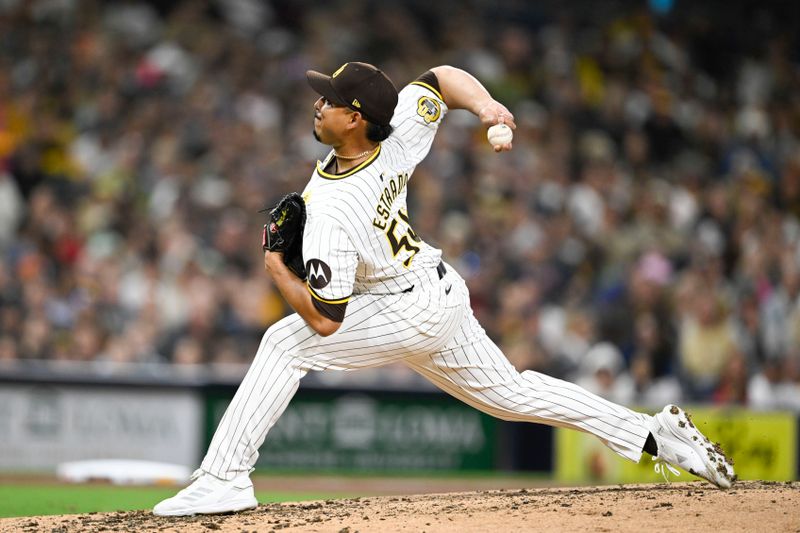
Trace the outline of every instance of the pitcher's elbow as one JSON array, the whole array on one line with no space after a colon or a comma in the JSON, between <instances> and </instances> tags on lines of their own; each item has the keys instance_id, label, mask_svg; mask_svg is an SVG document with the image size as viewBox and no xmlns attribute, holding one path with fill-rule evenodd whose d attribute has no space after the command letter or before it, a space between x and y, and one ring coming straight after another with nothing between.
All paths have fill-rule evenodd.
<instances>
[{"instance_id":1,"label":"pitcher's elbow","mask_svg":"<svg viewBox=\"0 0 800 533\"><path fill-rule=\"evenodd\" d=\"M315 321L317 322L311 326L319 335L323 337L327 337L331 335L337 331L342 324L325 318L320 318L322 319Z\"/></svg>"}]
</instances>

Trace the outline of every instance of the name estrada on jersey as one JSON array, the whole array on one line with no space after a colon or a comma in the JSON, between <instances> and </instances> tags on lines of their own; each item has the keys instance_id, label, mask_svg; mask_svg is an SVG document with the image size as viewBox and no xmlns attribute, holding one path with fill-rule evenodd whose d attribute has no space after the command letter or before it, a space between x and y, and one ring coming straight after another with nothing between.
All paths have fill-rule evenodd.
<instances>
[{"instance_id":1,"label":"name estrada on jersey","mask_svg":"<svg viewBox=\"0 0 800 533\"><path fill-rule=\"evenodd\" d=\"M410 177L409 173L403 173L389 180L389 186L384 188L384 190L375 209L380 218L376 217L373 221L374 226L382 230L387 229L387 222L391 214L391 207L394 201L397 197L404 189Z\"/></svg>"},{"instance_id":2,"label":"name estrada on jersey","mask_svg":"<svg viewBox=\"0 0 800 533\"><path fill-rule=\"evenodd\" d=\"M335 152L330 152L323 161L319 161L303 193L306 202L307 216L303 239L303 253L308 274L307 285L316 308L331 320L342 321L350 296L360 294L399 294L420 286L430 279L428 269L435 269L441 260L441 251L428 245L413 231L407 211L407 185L416 166L428 153L439 125L447 111L434 74L427 72L401 90L391 123L394 129L392 134L380 144L373 155L355 168L339 174L332 173Z\"/></svg>"}]
</instances>

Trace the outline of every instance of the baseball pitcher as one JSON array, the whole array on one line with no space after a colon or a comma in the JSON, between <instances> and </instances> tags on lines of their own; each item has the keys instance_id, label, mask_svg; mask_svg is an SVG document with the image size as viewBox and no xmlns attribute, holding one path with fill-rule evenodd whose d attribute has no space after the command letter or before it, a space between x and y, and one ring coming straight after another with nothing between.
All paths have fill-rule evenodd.
<instances>
[{"instance_id":1,"label":"baseball pitcher","mask_svg":"<svg viewBox=\"0 0 800 533\"><path fill-rule=\"evenodd\" d=\"M172 516L238 511L258 506L249 477L263 441L294 395L301 379L311 370L354 370L400 361L448 393L482 411L505 420L534 422L591 433L624 458L638 462L644 451L652 455L657 471L678 473L675 465L726 489L735 479L733 468L719 447L710 444L683 410L673 405L652 417L602 399L573 384L531 371L518 373L474 318L465 281L414 229L406 206L407 192L415 168L429 151L437 131L450 109L464 109L476 115L487 129L501 124L494 150L500 152L512 149L510 130L515 129L514 116L466 71L446 66L432 68L398 92L382 70L364 63L350 61L329 75L309 70L308 82L320 96L312 108L315 138L332 149L318 164L302 194L287 195L272 211L262 237L265 268L295 313L272 325L264 335L252 364L222 420L191 486L155 506L154 514Z\"/></svg>"}]
</instances>

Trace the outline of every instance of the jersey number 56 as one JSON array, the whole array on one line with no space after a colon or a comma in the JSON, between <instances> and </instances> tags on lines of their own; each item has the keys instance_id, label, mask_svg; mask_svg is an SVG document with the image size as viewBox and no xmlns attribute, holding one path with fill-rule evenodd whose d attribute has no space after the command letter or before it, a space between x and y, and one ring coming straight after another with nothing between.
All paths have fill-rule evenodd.
<instances>
[{"instance_id":1,"label":"jersey number 56","mask_svg":"<svg viewBox=\"0 0 800 533\"><path fill-rule=\"evenodd\" d=\"M411 242L418 243L422 241L416 234L410 226L409 218L407 212L399 210L397 217L393 218L388 225L386 231L386 236L392 251L394 257L396 258L404 249L412 253L403 261L403 266L408 267L411 263L415 254L421 250ZM406 229L404 233L402 227L398 228L400 221L404 222Z\"/></svg>"}]
</instances>

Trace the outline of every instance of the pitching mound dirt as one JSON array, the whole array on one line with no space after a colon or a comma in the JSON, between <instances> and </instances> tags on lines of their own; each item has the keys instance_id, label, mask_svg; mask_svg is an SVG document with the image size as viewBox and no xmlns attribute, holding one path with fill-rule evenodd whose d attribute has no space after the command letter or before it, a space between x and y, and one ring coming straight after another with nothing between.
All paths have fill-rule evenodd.
<instances>
[{"instance_id":1,"label":"pitching mound dirt","mask_svg":"<svg viewBox=\"0 0 800 533\"><path fill-rule=\"evenodd\" d=\"M239 514L167 519L155 517L148 511L44 517L31 517L0 520L0 532L24 532L45 531L55 533L117 531L131 532L154 531L209 532L266 532L282 530L337 533L419 531L433 532L574 531L624 532L659 531L701 532L716 531L767 531L800 532L800 482L741 482L730 491L721 491L697 482L651 485L639 485L587 488L527 489L405 496L392 496L261 505L255 510Z\"/></svg>"}]
</instances>

